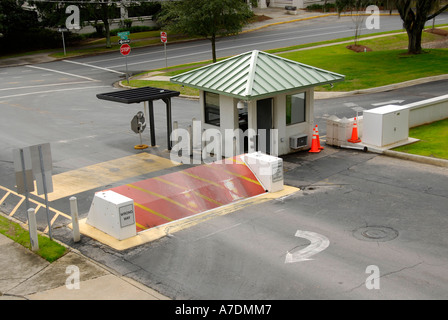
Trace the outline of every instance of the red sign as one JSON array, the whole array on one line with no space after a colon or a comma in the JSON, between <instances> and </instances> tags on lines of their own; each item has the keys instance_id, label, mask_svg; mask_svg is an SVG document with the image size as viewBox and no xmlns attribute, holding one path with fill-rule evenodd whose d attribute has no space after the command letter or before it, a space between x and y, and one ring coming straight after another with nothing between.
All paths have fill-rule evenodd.
<instances>
[{"instance_id":1,"label":"red sign","mask_svg":"<svg viewBox=\"0 0 448 320\"><path fill-rule=\"evenodd\" d=\"M127 44L122 44L120 48L120 53L125 56L128 55L129 55L130 51L131 51L131 47Z\"/></svg>"},{"instance_id":2,"label":"red sign","mask_svg":"<svg viewBox=\"0 0 448 320\"><path fill-rule=\"evenodd\" d=\"M166 43L167 41L167 33L165 32L161 32L161 42Z\"/></svg>"}]
</instances>

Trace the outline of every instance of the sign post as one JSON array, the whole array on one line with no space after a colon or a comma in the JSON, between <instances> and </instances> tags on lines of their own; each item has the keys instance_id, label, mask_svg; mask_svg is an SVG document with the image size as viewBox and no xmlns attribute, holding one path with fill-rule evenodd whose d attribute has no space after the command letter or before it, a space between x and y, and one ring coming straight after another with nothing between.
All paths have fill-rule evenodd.
<instances>
[{"instance_id":1,"label":"sign post","mask_svg":"<svg viewBox=\"0 0 448 320\"><path fill-rule=\"evenodd\" d=\"M128 71L127 57L129 54L131 50L131 47L126 43L125 43L121 45L120 50L121 54L125 56L126 62L126 79L128 84L129 84Z\"/></svg>"},{"instance_id":2,"label":"sign post","mask_svg":"<svg viewBox=\"0 0 448 320\"><path fill-rule=\"evenodd\" d=\"M58 32L61 32L62 34L62 40L63 44L64 56L66 55L65 40L64 37L64 32L68 31L68 29L66 28L58 28Z\"/></svg>"},{"instance_id":3,"label":"sign post","mask_svg":"<svg viewBox=\"0 0 448 320\"><path fill-rule=\"evenodd\" d=\"M164 45L165 60L166 68L167 70L167 54L166 50L167 38L167 33L162 31L161 34L161 41Z\"/></svg>"},{"instance_id":4,"label":"sign post","mask_svg":"<svg viewBox=\"0 0 448 320\"><path fill-rule=\"evenodd\" d=\"M129 44L130 43L130 39L128 39L128 37L130 34L130 32L128 31L123 31L125 32L120 32L116 34L122 39L119 40L119 44L121 45L120 49L120 53L125 56L126 72L126 76L127 84L129 84L128 69L127 57L129 54L131 50L131 48Z\"/></svg>"},{"instance_id":5,"label":"sign post","mask_svg":"<svg viewBox=\"0 0 448 320\"><path fill-rule=\"evenodd\" d=\"M37 193L38 195L45 194L45 200L47 220L49 231L49 236L52 240L52 233L50 217L48 205L48 193L53 192L52 173L52 161L50 143L32 146L26 148L13 150L13 154L16 177L17 190L19 194L25 193L27 210L30 209L29 206L28 193L34 191L34 180L36 180Z\"/></svg>"}]
</instances>

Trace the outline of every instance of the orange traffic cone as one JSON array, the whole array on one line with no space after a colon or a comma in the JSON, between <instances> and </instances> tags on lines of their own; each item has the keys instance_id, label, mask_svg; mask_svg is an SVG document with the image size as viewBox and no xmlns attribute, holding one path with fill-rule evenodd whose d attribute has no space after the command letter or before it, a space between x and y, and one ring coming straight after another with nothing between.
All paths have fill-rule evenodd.
<instances>
[{"instance_id":1,"label":"orange traffic cone","mask_svg":"<svg viewBox=\"0 0 448 320\"><path fill-rule=\"evenodd\" d=\"M311 153L319 153L321 150L318 146L317 138L314 127L313 130L313 134L311 148L309 151Z\"/></svg>"},{"instance_id":2,"label":"orange traffic cone","mask_svg":"<svg viewBox=\"0 0 448 320\"><path fill-rule=\"evenodd\" d=\"M315 129L315 131L317 143L319 149L322 150L325 148L321 146L320 141L319 133L318 129L318 125L316 124L314 131Z\"/></svg>"},{"instance_id":3,"label":"orange traffic cone","mask_svg":"<svg viewBox=\"0 0 448 320\"><path fill-rule=\"evenodd\" d=\"M358 143L361 142L361 138L360 140L358 136L357 121L355 116L353 126L351 139L348 139L348 142L354 143Z\"/></svg>"}]
</instances>

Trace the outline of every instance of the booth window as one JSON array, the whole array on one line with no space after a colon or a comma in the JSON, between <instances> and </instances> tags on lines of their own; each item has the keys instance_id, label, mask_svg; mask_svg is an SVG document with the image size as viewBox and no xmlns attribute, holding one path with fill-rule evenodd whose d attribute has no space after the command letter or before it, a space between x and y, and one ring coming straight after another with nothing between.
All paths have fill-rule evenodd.
<instances>
[{"instance_id":1,"label":"booth window","mask_svg":"<svg viewBox=\"0 0 448 320\"><path fill-rule=\"evenodd\" d=\"M204 96L205 116L205 123L220 126L220 114L219 99L219 95L214 93L208 92L204 92Z\"/></svg>"},{"instance_id":2,"label":"booth window","mask_svg":"<svg viewBox=\"0 0 448 320\"><path fill-rule=\"evenodd\" d=\"M302 123L306 121L306 93L301 93L293 95L286 95L286 124L289 125L295 124Z\"/></svg>"}]
</instances>

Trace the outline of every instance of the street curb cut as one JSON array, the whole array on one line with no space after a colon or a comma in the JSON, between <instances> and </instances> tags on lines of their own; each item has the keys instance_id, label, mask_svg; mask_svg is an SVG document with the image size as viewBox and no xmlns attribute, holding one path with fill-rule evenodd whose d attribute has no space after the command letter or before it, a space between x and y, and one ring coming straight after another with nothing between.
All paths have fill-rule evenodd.
<instances>
[{"instance_id":1,"label":"street curb cut","mask_svg":"<svg viewBox=\"0 0 448 320\"><path fill-rule=\"evenodd\" d=\"M418 155L411 154L390 150L386 150L381 154L388 156L404 160L407 160L426 164L433 165L441 167L448 167L448 160L442 159L434 158Z\"/></svg>"}]
</instances>

